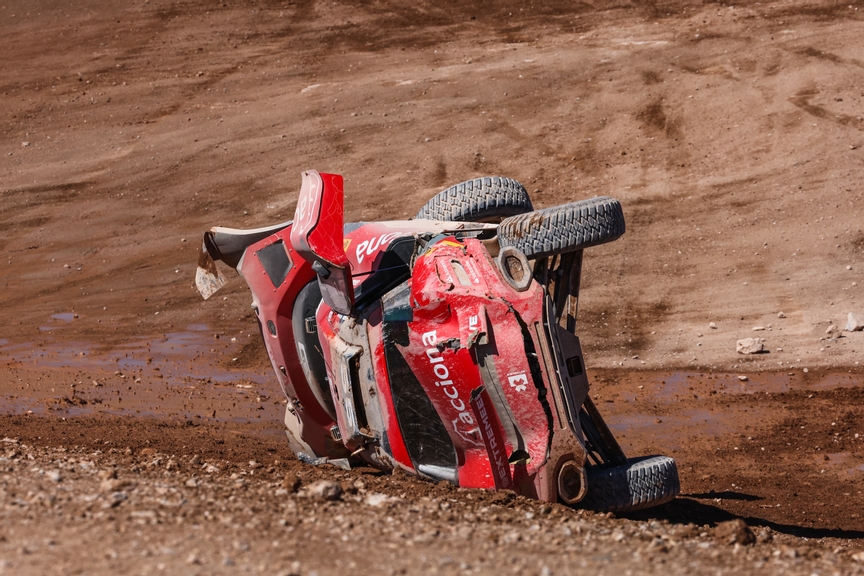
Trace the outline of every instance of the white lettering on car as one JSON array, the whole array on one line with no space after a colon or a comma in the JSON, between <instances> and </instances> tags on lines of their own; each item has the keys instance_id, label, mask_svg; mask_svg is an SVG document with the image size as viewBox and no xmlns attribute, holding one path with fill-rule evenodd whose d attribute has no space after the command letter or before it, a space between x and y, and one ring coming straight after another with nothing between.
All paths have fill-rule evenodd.
<instances>
[{"instance_id":1,"label":"white lettering on car","mask_svg":"<svg viewBox=\"0 0 864 576\"><path fill-rule=\"evenodd\" d=\"M509 488L511 483L509 463L506 457L506 453L503 446L499 446L488 411L482 396L475 399L477 411L481 421L480 423L485 433L484 436L487 442L487 450L490 456L491 463L497 470L498 482L500 482L502 488Z\"/></svg>"},{"instance_id":2,"label":"white lettering on car","mask_svg":"<svg viewBox=\"0 0 864 576\"><path fill-rule=\"evenodd\" d=\"M464 267L468 273L472 280L475 285L480 283L479 275L480 276L477 266L473 259L468 258L464 262Z\"/></svg>"},{"instance_id":3,"label":"white lettering on car","mask_svg":"<svg viewBox=\"0 0 864 576\"><path fill-rule=\"evenodd\" d=\"M359 243L356 248L356 261L361 264L366 256L371 256L380 248L386 245L396 238L402 235L401 233L397 232L389 233L366 240Z\"/></svg>"},{"instance_id":4,"label":"white lettering on car","mask_svg":"<svg viewBox=\"0 0 864 576\"><path fill-rule=\"evenodd\" d=\"M514 388L518 392L522 392L526 390L529 382L527 376L524 372L513 374L508 376L508 381L511 387Z\"/></svg>"},{"instance_id":5,"label":"white lettering on car","mask_svg":"<svg viewBox=\"0 0 864 576\"><path fill-rule=\"evenodd\" d=\"M301 196L296 210L295 221L295 227L301 235L305 236L310 230L315 223L317 215L314 212L315 201L318 194L318 180L314 177L309 179L310 185L309 192Z\"/></svg>"},{"instance_id":6,"label":"white lettering on car","mask_svg":"<svg viewBox=\"0 0 864 576\"><path fill-rule=\"evenodd\" d=\"M466 435L458 430L457 421L471 426L475 424L473 416L467 411L465 402L460 398L459 391L450 378L449 370L440 351L436 346L438 341L437 330L423 333L421 339L423 344L427 346L426 354L427 358L436 378L435 385L443 390L446 397L450 399L450 404L458 414L458 418L453 421L454 429L463 439L467 439Z\"/></svg>"}]
</instances>

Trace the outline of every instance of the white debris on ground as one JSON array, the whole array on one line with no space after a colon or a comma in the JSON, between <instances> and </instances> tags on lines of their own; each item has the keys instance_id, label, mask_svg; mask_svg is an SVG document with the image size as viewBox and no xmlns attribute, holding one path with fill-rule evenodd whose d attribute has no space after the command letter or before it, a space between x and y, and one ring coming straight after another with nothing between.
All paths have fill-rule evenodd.
<instances>
[{"instance_id":1,"label":"white debris on ground","mask_svg":"<svg viewBox=\"0 0 864 576\"><path fill-rule=\"evenodd\" d=\"M864 330L864 315L856 314L852 312L849 312L847 322L845 329L846 331L851 332L860 331Z\"/></svg>"},{"instance_id":2,"label":"white debris on ground","mask_svg":"<svg viewBox=\"0 0 864 576\"><path fill-rule=\"evenodd\" d=\"M757 354L763 352L765 349L764 344L765 340L762 338L745 338L737 340L736 351L740 354Z\"/></svg>"}]
</instances>

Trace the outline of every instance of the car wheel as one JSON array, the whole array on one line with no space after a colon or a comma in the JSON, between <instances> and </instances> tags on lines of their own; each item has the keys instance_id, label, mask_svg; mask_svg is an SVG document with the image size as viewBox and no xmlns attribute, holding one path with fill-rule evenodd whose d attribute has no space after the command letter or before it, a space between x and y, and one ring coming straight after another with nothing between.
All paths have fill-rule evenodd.
<instances>
[{"instance_id":1,"label":"car wheel","mask_svg":"<svg viewBox=\"0 0 864 576\"><path fill-rule=\"evenodd\" d=\"M532 211L533 206L526 190L517 180L501 177L482 177L457 184L439 193L427 202L416 215L415 219L470 222L499 222L504 218Z\"/></svg>"},{"instance_id":2,"label":"car wheel","mask_svg":"<svg viewBox=\"0 0 864 576\"><path fill-rule=\"evenodd\" d=\"M650 456L640 458L628 459L627 464L610 467L590 466L586 468L588 489L585 498L580 502L580 506L591 510L607 512L631 512L659 505L673 500L680 490L677 467L674 459L664 456Z\"/></svg>"},{"instance_id":3,"label":"car wheel","mask_svg":"<svg viewBox=\"0 0 864 576\"><path fill-rule=\"evenodd\" d=\"M570 252L612 241L624 234L625 224L623 212L619 200L607 197L597 197L590 199L513 216L503 220L498 227L498 238L502 247L512 246L523 253L529 259L538 258Z\"/></svg>"}]
</instances>

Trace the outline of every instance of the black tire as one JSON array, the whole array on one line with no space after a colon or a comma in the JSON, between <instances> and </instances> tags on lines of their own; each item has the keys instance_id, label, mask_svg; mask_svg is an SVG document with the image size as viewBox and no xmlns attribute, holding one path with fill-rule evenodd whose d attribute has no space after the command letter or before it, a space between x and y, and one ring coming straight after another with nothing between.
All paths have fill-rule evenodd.
<instances>
[{"instance_id":1,"label":"black tire","mask_svg":"<svg viewBox=\"0 0 864 576\"><path fill-rule=\"evenodd\" d=\"M471 180L455 185L439 193L427 202L416 215L414 219L469 222L499 222L504 218L532 211L533 206L526 190L517 180L501 177L485 177Z\"/></svg>"},{"instance_id":2,"label":"black tire","mask_svg":"<svg viewBox=\"0 0 864 576\"><path fill-rule=\"evenodd\" d=\"M510 217L502 221L498 228L498 238L502 247L511 246L521 251L529 259L570 252L612 241L624 234L625 224L623 212L619 201L609 197L597 197L590 199Z\"/></svg>"},{"instance_id":3,"label":"black tire","mask_svg":"<svg viewBox=\"0 0 864 576\"><path fill-rule=\"evenodd\" d=\"M317 326L314 321L316 312L322 298L319 283L315 280L311 280L297 295L292 313L292 327L299 360L310 390L322 409L335 421L337 416L329 386L324 358L317 332ZM307 325L307 319L312 320Z\"/></svg>"},{"instance_id":4,"label":"black tire","mask_svg":"<svg viewBox=\"0 0 864 576\"><path fill-rule=\"evenodd\" d=\"M673 500L680 491L680 486L676 464L673 459L665 456L651 456L639 458L629 459L626 465L605 468L588 466L586 469L588 488L585 498L580 502L580 506L592 510L606 512L631 512L656 506Z\"/></svg>"}]
</instances>

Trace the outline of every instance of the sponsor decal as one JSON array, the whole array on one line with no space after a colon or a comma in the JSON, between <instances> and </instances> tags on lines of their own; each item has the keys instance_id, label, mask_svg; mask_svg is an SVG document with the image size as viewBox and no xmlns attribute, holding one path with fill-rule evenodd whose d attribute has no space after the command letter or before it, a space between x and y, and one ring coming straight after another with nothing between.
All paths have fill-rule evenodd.
<instances>
[{"instance_id":1,"label":"sponsor decal","mask_svg":"<svg viewBox=\"0 0 864 576\"><path fill-rule=\"evenodd\" d=\"M496 489L514 489L513 481L511 475L510 465L507 455L500 424L489 395L484 386L480 386L471 393L470 403L479 424L479 428L488 454L494 482Z\"/></svg>"},{"instance_id":2,"label":"sponsor decal","mask_svg":"<svg viewBox=\"0 0 864 576\"><path fill-rule=\"evenodd\" d=\"M400 232L394 232L371 238L358 243L355 254L358 264L363 262L364 258L374 254L380 249L387 246L391 241L404 234Z\"/></svg>"},{"instance_id":3,"label":"sponsor decal","mask_svg":"<svg viewBox=\"0 0 864 576\"><path fill-rule=\"evenodd\" d=\"M525 372L516 373L508 375L508 379L509 385L513 388L518 392L524 392L527 388L529 381L527 376Z\"/></svg>"},{"instance_id":4,"label":"sponsor decal","mask_svg":"<svg viewBox=\"0 0 864 576\"><path fill-rule=\"evenodd\" d=\"M460 396L459 391L450 376L450 370L437 346L438 340L437 331L432 331L422 334L422 342L427 347L425 354L435 378L435 385L440 388L448 400L450 405L457 413L457 417L451 421L453 430L463 441L465 445L481 446L476 439L476 423L473 414L468 410L468 406Z\"/></svg>"},{"instance_id":5,"label":"sponsor decal","mask_svg":"<svg viewBox=\"0 0 864 576\"><path fill-rule=\"evenodd\" d=\"M464 259L464 267L471 279L474 284L480 284L480 273L478 269L475 261L471 258Z\"/></svg>"},{"instance_id":6,"label":"sponsor decal","mask_svg":"<svg viewBox=\"0 0 864 576\"><path fill-rule=\"evenodd\" d=\"M319 189L319 178L314 177L310 177L309 180L310 185L308 193L301 195L295 213L295 222L294 226L298 233L305 236L311 229L316 222L317 216L314 209Z\"/></svg>"}]
</instances>

